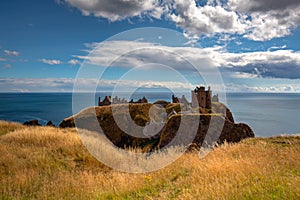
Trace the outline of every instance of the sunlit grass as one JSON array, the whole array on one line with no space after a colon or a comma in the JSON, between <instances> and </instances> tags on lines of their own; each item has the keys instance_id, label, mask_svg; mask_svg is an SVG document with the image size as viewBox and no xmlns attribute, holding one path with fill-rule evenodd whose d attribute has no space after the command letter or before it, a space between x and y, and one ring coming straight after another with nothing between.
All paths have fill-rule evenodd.
<instances>
[{"instance_id":1,"label":"sunlit grass","mask_svg":"<svg viewBox=\"0 0 300 200\"><path fill-rule=\"evenodd\" d=\"M4 135L15 130L21 129L25 127L21 125L21 124L13 122L1 121L0 136L3 135Z\"/></svg>"},{"instance_id":2,"label":"sunlit grass","mask_svg":"<svg viewBox=\"0 0 300 200\"><path fill-rule=\"evenodd\" d=\"M300 137L281 137L248 139L236 144L224 144L218 147L201 160L196 152L186 153L171 165L155 172L140 174L132 174L120 172L107 167L97 161L84 147L75 129L62 129L47 127L25 127L0 121L0 130L7 134L0 136L0 193L1 199L300 199L300 193ZM177 149L169 150L171 156Z\"/></svg>"}]
</instances>

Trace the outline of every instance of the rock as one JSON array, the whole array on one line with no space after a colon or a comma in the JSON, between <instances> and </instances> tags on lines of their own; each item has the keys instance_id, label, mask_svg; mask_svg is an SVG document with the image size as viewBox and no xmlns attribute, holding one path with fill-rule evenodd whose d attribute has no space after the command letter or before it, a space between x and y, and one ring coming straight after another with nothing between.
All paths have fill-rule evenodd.
<instances>
[{"instance_id":1,"label":"rock","mask_svg":"<svg viewBox=\"0 0 300 200\"><path fill-rule=\"evenodd\" d=\"M165 108L171 103L163 100L159 100L153 103L155 105L159 105L163 107L164 108Z\"/></svg>"},{"instance_id":2,"label":"rock","mask_svg":"<svg viewBox=\"0 0 300 200\"><path fill-rule=\"evenodd\" d=\"M226 118L233 123L235 123L232 113L227 107L226 109Z\"/></svg>"},{"instance_id":3,"label":"rock","mask_svg":"<svg viewBox=\"0 0 300 200\"><path fill-rule=\"evenodd\" d=\"M83 110L79 113L75 115L65 119L60 123L59 127L64 128L71 127L75 127L75 121L77 129L86 129L90 131L101 133L105 134L108 139L115 145L122 148L127 147L138 147L142 148L147 146L148 149L150 144L156 145L159 139L152 139L158 136L154 135L150 138L141 138L132 136L134 135L144 135L143 129L136 129L131 126L133 119L135 126L144 126L150 122L149 111L153 104L129 104L130 115L125 115L128 105L118 105L95 107L91 107ZM122 119L117 125L114 117ZM113 117L112 110L116 112ZM130 132L130 135L126 133L126 132ZM95 111L96 113L96 119L95 116Z\"/></svg>"},{"instance_id":4,"label":"rock","mask_svg":"<svg viewBox=\"0 0 300 200\"><path fill-rule=\"evenodd\" d=\"M115 145L122 148L127 147L136 147L149 150L161 148L167 145L173 140L180 126L182 131L184 130L177 144L181 143L187 146L193 144L199 146L201 146L203 142L208 145L212 145L213 142L223 143L224 141L231 142L237 142L249 137L254 137L254 133L248 125L244 124L235 124L232 114L228 108L224 104L218 103L213 107L214 111L224 111L223 114L215 114L216 112L212 115L208 114L198 114L194 113L188 114L175 114L169 117L166 123L160 131L156 135L152 135L148 138L133 137L141 134L144 135L143 128L139 129L134 129L134 125L142 127L150 124L151 120L149 113L154 104L129 104L129 111L130 115L125 115L128 105L116 105L96 107L91 107L86 109L75 115L65 119L60 123L59 128L75 127L75 121L78 129L84 129L105 134L108 139ZM175 105L169 104L166 109L171 111L181 105L173 104ZM121 122L116 122L115 117L122 119ZM209 129L211 135L206 135ZM215 138L215 133L220 135ZM132 126L132 121L136 123ZM113 117L112 110L114 110L114 115ZM195 133L194 137L191 133ZM221 126L216 125L221 124Z\"/></svg>"},{"instance_id":5,"label":"rock","mask_svg":"<svg viewBox=\"0 0 300 200\"><path fill-rule=\"evenodd\" d=\"M228 119L221 116L211 116L207 115L193 116L185 116L181 120L181 116L177 115L172 117L168 122L163 131L158 145L159 148L162 148L170 143L178 133L179 127L181 127L181 134L185 135L185 137L182 137L183 143L188 146L190 145L194 147L197 146L201 147L203 143L207 146L213 146L215 141L220 144L226 141L230 143L235 142L239 142L243 139L254 137L254 133L248 125L244 124L235 124ZM192 143L194 145L186 144L184 140L189 141L193 139L187 137L194 131L198 131L197 132ZM195 130L194 124L199 120L199 127ZM210 127L210 135L207 135ZM221 125L224 123L223 128Z\"/></svg>"},{"instance_id":6,"label":"rock","mask_svg":"<svg viewBox=\"0 0 300 200\"><path fill-rule=\"evenodd\" d=\"M49 122L45 125L48 126L55 127L55 126L52 121L47 121Z\"/></svg>"},{"instance_id":7,"label":"rock","mask_svg":"<svg viewBox=\"0 0 300 200\"><path fill-rule=\"evenodd\" d=\"M23 125L32 126L41 126L38 122L38 120L29 120L31 121L27 121L23 123Z\"/></svg>"},{"instance_id":8,"label":"rock","mask_svg":"<svg viewBox=\"0 0 300 200\"><path fill-rule=\"evenodd\" d=\"M68 117L70 118L65 118L59 125L60 128L70 128L75 127L75 125L74 118L72 117Z\"/></svg>"},{"instance_id":9,"label":"rock","mask_svg":"<svg viewBox=\"0 0 300 200\"><path fill-rule=\"evenodd\" d=\"M234 119L232 113L228 107L222 103L218 102L213 102L212 105L212 109L213 113L226 113L226 118L230 121L234 123Z\"/></svg>"}]
</instances>

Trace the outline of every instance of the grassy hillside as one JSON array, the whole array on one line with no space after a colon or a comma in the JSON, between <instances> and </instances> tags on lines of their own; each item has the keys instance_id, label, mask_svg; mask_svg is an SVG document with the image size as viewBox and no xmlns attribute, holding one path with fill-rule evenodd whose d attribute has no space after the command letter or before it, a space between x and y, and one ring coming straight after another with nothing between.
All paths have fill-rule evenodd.
<instances>
[{"instance_id":1,"label":"grassy hillside","mask_svg":"<svg viewBox=\"0 0 300 200\"><path fill-rule=\"evenodd\" d=\"M196 152L188 153L166 168L155 172L144 174L129 174L116 171L103 165L93 158L83 146L77 134L75 129L62 129L47 127L25 127L14 123L0 122L0 193L1 199L263 199L300 199L300 193L300 137L255 138L245 140L237 144L225 144L217 148L201 160Z\"/></svg>"}]
</instances>

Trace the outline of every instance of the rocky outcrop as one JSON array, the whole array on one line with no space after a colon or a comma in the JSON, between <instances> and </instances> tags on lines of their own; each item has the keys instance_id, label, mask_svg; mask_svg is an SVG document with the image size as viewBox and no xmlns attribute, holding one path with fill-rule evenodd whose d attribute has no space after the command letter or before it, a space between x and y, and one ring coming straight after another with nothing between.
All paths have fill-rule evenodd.
<instances>
[{"instance_id":1,"label":"rocky outcrop","mask_svg":"<svg viewBox=\"0 0 300 200\"><path fill-rule=\"evenodd\" d=\"M170 118L163 130L158 145L159 149L169 144L178 134L182 134L182 137L180 137L181 142L187 145L186 141L191 141L192 146L196 146L201 147L202 145L207 146L212 146L216 142L220 144L226 141L229 142L238 142L245 138L254 137L254 133L248 125L244 124L235 124L231 121L223 116L199 115L188 115L184 116L176 115ZM194 126L196 122L200 123L198 127Z\"/></svg>"},{"instance_id":2,"label":"rocky outcrop","mask_svg":"<svg viewBox=\"0 0 300 200\"><path fill-rule=\"evenodd\" d=\"M225 117L230 121L234 123L234 118L232 113L228 107L222 103L218 102L212 102L212 113L220 113L224 114L225 112Z\"/></svg>"},{"instance_id":3,"label":"rocky outcrop","mask_svg":"<svg viewBox=\"0 0 300 200\"><path fill-rule=\"evenodd\" d=\"M63 120L59 125L60 128L70 128L75 127L74 117L71 117L67 118L63 119Z\"/></svg>"},{"instance_id":4,"label":"rocky outcrop","mask_svg":"<svg viewBox=\"0 0 300 200\"><path fill-rule=\"evenodd\" d=\"M46 126L55 127L55 123L54 125L52 121L48 121L46 125Z\"/></svg>"},{"instance_id":5,"label":"rocky outcrop","mask_svg":"<svg viewBox=\"0 0 300 200\"><path fill-rule=\"evenodd\" d=\"M232 114L228 108L224 104L218 103L214 103L212 108L214 114L208 114L210 111L202 111L206 114L196 114L191 112L187 114L180 112L169 117L163 126L161 121L160 111L167 111L167 114L179 108L177 104L170 104L165 108L158 106L153 110L153 104L146 103L142 104L114 105L88 108L73 116L65 119L60 123L59 127L63 128L70 127L75 127L82 129L86 129L98 132L107 136L114 145L121 147L139 147L143 149L151 150L164 147L171 144L176 136L177 140L180 134L178 141L173 144L178 145L182 144L188 146L192 144L197 146L206 145L211 145L215 142L222 143L225 141L230 142L237 142L249 137L254 137L254 133L248 125L244 124L235 124ZM149 117L149 111L153 113ZM222 113L216 114L219 110ZM125 115L128 110L129 115ZM116 122L116 118L121 119ZM145 125L148 128L144 129ZM161 127L159 128L152 128L154 127Z\"/></svg>"},{"instance_id":6,"label":"rocky outcrop","mask_svg":"<svg viewBox=\"0 0 300 200\"><path fill-rule=\"evenodd\" d=\"M155 102L152 104L159 105L165 108L166 107L171 103L163 100L159 100Z\"/></svg>"},{"instance_id":7,"label":"rocky outcrop","mask_svg":"<svg viewBox=\"0 0 300 200\"><path fill-rule=\"evenodd\" d=\"M23 125L32 126L41 126L38 121L39 120L29 120L31 121L27 121L23 123Z\"/></svg>"},{"instance_id":8,"label":"rocky outcrop","mask_svg":"<svg viewBox=\"0 0 300 200\"><path fill-rule=\"evenodd\" d=\"M148 104L129 104L130 115L125 115L128 108L126 105L114 105L108 106L94 107L88 108L73 116L65 119L60 123L59 127L63 128L72 127L76 127L80 129L85 129L103 134L105 134L110 141L114 144L119 147L140 147L144 148L150 144L152 148L155 142L157 145L158 139L154 140L151 138L134 137L133 135L143 135L142 129L138 129L133 126L136 125L141 126L146 126L150 119L148 115L150 108L154 105L146 103ZM115 118L121 119L117 124ZM127 132L131 132L131 135L125 133ZM135 123L131 123L133 119Z\"/></svg>"},{"instance_id":9,"label":"rocky outcrop","mask_svg":"<svg viewBox=\"0 0 300 200\"><path fill-rule=\"evenodd\" d=\"M36 120L32 120L24 122L23 125L30 126L41 126L43 125L39 124L39 121L35 119ZM45 126L55 127L55 123L54 125L52 121L48 121Z\"/></svg>"}]
</instances>

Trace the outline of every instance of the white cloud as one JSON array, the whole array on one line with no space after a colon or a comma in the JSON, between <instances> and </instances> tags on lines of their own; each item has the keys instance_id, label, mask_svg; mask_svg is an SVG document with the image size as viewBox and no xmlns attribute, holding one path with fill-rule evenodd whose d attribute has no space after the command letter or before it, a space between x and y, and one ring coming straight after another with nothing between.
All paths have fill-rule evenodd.
<instances>
[{"instance_id":1,"label":"white cloud","mask_svg":"<svg viewBox=\"0 0 300 200\"><path fill-rule=\"evenodd\" d=\"M58 91L72 92L75 81L74 79L62 78L56 79L52 78L40 79L26 79L4 78L0 78L0 92L24 91L33 92L41 92L39 91L48 92L60 92ZM99 91L113 91L114 87L118 85L125 89L138 88L169 88L175 90L185 91L189 90L194 87L190 84L186 83L175 82L169 81L161 82L163 81L148 81L126 80L108 80L88 79L77 79L80 84L80 91L76 92L93 92L94 87L97 86Z\"/></svg>"},{"instance_id":2,"label":"white cloud","mask_svg":"<svg viewBox=\"0 0 300 200\"><path fill-rule=\"evenodd\" d=\"M53 65L57 65L62 64L62 61L53 59L41 59L40 61L46 64Z\"/></svg>"},{"instance_id":3,"label":"white cloud","mask_svg":"<svg viewBox=\"0 0 300 200\"><path fill-rule=\"evenodd\" d=\"M245 37L255 41L263 41L270 40L274 38L284 37L285 36L290 35L292 30L293 30L300 25L300 16L299 12L300 6L298 8L294 10L278 11L271 11L264 13L256 12L258 13L252 13L251 16L252 17L251 24L251 29L249 29L248 33L243 36Z\"/></svg>"},{"instance_id":4,"label":"white cloud","mask_svg":"<svg viewBox=\"0 0 300 200\"><path fill-rule=\"evenodd\" d=\"M261 77L268 77L281 78L296 79L300 79L300 52L289 50L278 50L274 51L259 52L239 53L222 53L224 60L223 66L226 67L230 66L230 70L235 72L239 72L258 75L256 76Z\"/></svg>"},{"instance_id":5,"label":"white cloud","mask_svg":"<svg viewBox=\"0 0 300 200\"><path fill-rule=\"evenodd\" d=\"M67 62L71 65L76 66L74 65L79 65L82 63L78 60L74 59L70 60Z\"/></svg>"},{"instance_id":6,"label":"white cloud","mask_svg":"<svg viewBox=\"0 0 300 200\"><path fill-rule=\"evenodd\" d=\"M193 64L198 68L206 69L207 68L212 67L213 62L210 62L210 57L214 52L214 48L209 48L203 49L188 47L174 47L164 46L157 44L147 42L137 41L107 41L107 42L88 44L88 52L92 53L88 56L76 56L80 59L85 59L90 64L101 66L109 66L132 67L137 66L146 65L150 63L156 63L168 66L174 69L193 69ZM188 59L191 63L187 63Z\"/></svg>"},{"instance_id":7,"label":"white cloud","mask_svg":"<svg viewBox=\"0 0 300 200\"><path fill-rule=\"evenodd\" d=\"M290 63L294 63L298 65L300 65L300 52L295 51L291 50L277 50L275 51L259 51L255 52L239 53L230 53L222 52L222 55L224 59L223 61L224 61L223 65L231 66L235 66L242 67L251 64L255 65L262 64L268 64L273 65L271 64Z\"/></svg>"},{"instance_id":8,"label":"white cloud","mask_svg":"<svg viewBox=\"0 0 300 200\"><path fill-rule=\"evenodd\" d=\"M34 79L18 78L20 79L14 78L0 78L0 91L3 92L18 92L22 91L31 92L51 92L68 91L72 91L73 85L73 79L55 79L51 78L41 79Z\"/></svg>"},{"instance_id":9,"label":"white cloud","mask_svg":"<svg viewBox=\"0 0 300 200\"><path fill-rule=\"evenodd\" d=\"M73 92L74 79L63 78L57 79L52 78L40 79L28 79L4 78L0 78L0 92ZM196 86L185 83L171 82L140 81L132 80L100 80L99 83L97 79L79 79L80 85L81 90L76 92L95 92L91 89L98 84L98 91L112 91L116 84L122 85L123 88L127 88L129 89L133 87L136 88L169 88L175 91L188 91ZM241 84L227 83L225 86L227 92L283 92L300 92L300 83L294 82L296 83L281 84L283 83L269 85L255 86ZM216 91L217 86L212 86L213 90Z\"/></svg>"},{"instance_id":10,"label":"white cloud","mask_svg":"<svg viewBox=\"0 0 300 200\"><path fill-rule=\"evenodd\" d=\"M143 14L151 12L153 16L159 18L163 9L158 6L158 1L154 0L97 0L65 0L68 4L79 9L85 15L93 15L97 17L102 17L107 19L111 21L115 21L136 16L140 16Z\"/></svg>"},{"instance_id":11,"label":"white cloud","mask_svg":"<svg viewBox=\"0 0 300 200\"><path fill-rule=\"evenodd\" d=\"M268 51L269 51L280 49L284 49L288 47L285 45L282 46L273 46L269 48L268 47Z\"/></svg>"},{"instance_id":12,"label":"white cloud","mask_svg":"<svg viewBox=\"0 0 300 200\"><path fill-rule=\"evenodd\" d=\"M279 1L277 0L229 0L227 4L215 3L202 6L197 6L194 0L174 0L174 6L173 11L178 14L171 14L171 19L180 27L192 36L204 34L227 33L238 33L249 39L257 41L262 41L271 40L271 39L290 35L292 30L300 26L300 15L299 11L300 7L300 1L296 0Z\"/></svg>"},{"instance_id":13,"label":"white cloud","mask_svg":"<svg viewBox=\"0 0 300 200\"><path fill-rule=\"evenodd\" d=\"M229 75L231 76L229 77L233 78L244 79L259 78L259 75L255 74L244 73L240 72L235 72Z\"/></svg>"},{"instance_id":14,"label":"white cloud","mask_svg":"<svg viewBox=\"0 0 300 200\"><path fill-rule=\"evenodd\" d=\"M97 17L101 17L113 21L122 20L137 16L144 17L162 18L170 20L183 30L186 35L194 41L201 36L206 35L211 36L218 33L223 34L239 34L251 40L260 41L264 41L289 35L296 28L300 26L300 1L298 0L228 0L227 2L216 0L208 0L206 4L200 6L199 1L193 0L113 0L64 0L70 5L79 9L85 15L93 15Z\"/></svg>"},{"instance_id":15,"label":"white cloud","mask_svg":"<svg viewBox=\"0 0 300 200\"><path fill-rule=\"evenodd\" d=\"M243 73L244 78L246 73L250 76L283 78L300 79L300 52L289 50L260 51L256 52L238 53L231 53L227 52L221 47L205 48L183 47L172 47L139 41L109 41L101 43L97 46L97 43L90 44L87 51L92 52L89 56L76 56L81 59L86 59L87 62L94 65L105 66L131 67L135 66L139 66L151 63L157 63L169 66L177 70L189 70L193 69L193 66L188 64L186 60L190 61L195 66L202 71L207 70L210 68L219 67L222 69ZM115 61L114 64L110 62ZM94 47L95 49L91 51Z\"/></svg>"},{"instance_id":16,"label":"white cloud","mask_svg":"<svg viewBox=\"0 0 300 200\"><path fill-rule=\"evenodd\" d=\"M194 36L198 36L202 34L229 33L244 33L247 26L243 22L243 18L240 18L236 12L227 10L223 7L218 5L216 6L209 5L201 6L197 6L195 0L174 0L174 3L172 7L174 12L169 14L169 18L178 26L185 30L188 34Z\"/></svg>"},{"instance_id":17,"label":"white cloud","mask_svg":"<svg viewBox=\"0 0 300 200\"><path fill-rule=\"evenodd\" d=\"M6 61L8 59L4 58L1 58L0 56L0 61Z\"/></svg>"},{"instance_id":18,"label":"white cloud","mask_svg":"<svg viewBox=\"0 0 300 200\"><path fill-rule=\"evenodd\" d=\"M269 93L296 93L300 92L300 84L275 84L271 86L251 86L244 84L239 84L228 83L225 87L227 92L250 92Z\"/></svg>"},{"instance_id":19,"label":"white cloud","mask_svg":"<svg viewBox=\"0 0 300 200\"><path fill-rule=\"evenodd\" d=\"M4 50L5 55L10 56L19 56L20 54L20 53L16 51Z\"/></svg>"},{"instance_id":20,"label":"white cloud","mask_svg":"<svg viewBox=\"0 0 300 200\"><path fill-rule=\"evenodd\" d=\"M273 0L228 0L228 8L248 17L249 26L248 33L244 36L252 40L263 41L285 36L291 34L291 31L300 25L300 15L299 11L300 7L300 0L287 0L283 1Z\"/></svg>"},{"instance_id":21,"label":"white cloud","mask_svg":"<svg viewBox=\"0 0 300 200\"><path fill-rule=\"evenodd\" d=\"M273 10L277 10L281 11L287 9L295 8L296 7L300 4L298 0L286 0L284 1L272 0L229 0L228 3L229 6L233 9L239 12L249 13L252 12L267 12Z\"/></svg>"}]
</instances>

